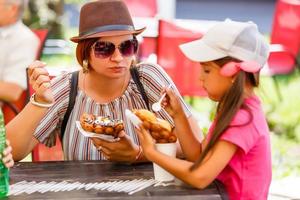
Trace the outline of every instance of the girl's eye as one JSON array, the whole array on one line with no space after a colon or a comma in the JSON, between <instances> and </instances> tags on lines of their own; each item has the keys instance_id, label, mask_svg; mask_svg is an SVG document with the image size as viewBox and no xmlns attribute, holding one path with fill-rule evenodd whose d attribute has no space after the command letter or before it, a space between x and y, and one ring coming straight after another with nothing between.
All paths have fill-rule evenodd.
<instances>
[{"instance_id":1,"label":"girl's eye","mask_svg":"<svg viewBox=\"0 0 300 200\"><path fill-rule=\"evenodd\" d=\"M204 71L203 69L204 73L209 73L211 71L208 69L204 69Z\"/></svg>"}]
</instances>

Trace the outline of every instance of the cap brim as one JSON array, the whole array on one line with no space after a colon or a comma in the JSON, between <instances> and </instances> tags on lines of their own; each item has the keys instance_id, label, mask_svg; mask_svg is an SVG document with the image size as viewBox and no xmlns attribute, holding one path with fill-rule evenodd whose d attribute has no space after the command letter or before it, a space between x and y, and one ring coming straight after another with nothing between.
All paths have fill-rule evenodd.
<instances>
[{"instance_id":1,"label":"cap brim","mask_svg":"<svg viewBox=\"0 0 300 200\"><path fill-rule=\"evenodd\" d=\"M201 40L198 40L183 44L179 46L184 55L191 60L197 62L205 62L212 61L218 59L223 58L227 56L228 55L223 52L221 52L211 47L204 42L200 39Z\"/></svg>"},{"instance_id":2,"label":"cap brim","mask_svg":"<svg viewBox=\"0 0 300 200\"><path fill-rule=\"evenodd\" d=\"M82 40L92 38L97 38L107 36L117 36L130 34L137 35L143 32L146 28L147 27L145 27L140 29L129 31L131 30L115 31L111 31L101 32L89 35L81 36L77 36L70 38L71 41L77 43Z\"/></svg>"}]
</instances>

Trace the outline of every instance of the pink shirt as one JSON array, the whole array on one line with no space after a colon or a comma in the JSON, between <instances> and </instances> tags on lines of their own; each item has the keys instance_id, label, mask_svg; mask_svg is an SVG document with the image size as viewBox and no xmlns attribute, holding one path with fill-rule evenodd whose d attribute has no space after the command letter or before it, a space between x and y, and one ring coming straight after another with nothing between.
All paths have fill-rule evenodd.
<instances>
[{"instance_id":1,"label":"pink shirt","mask_svg":"<svg viewBox=\"0 0 300 200\"><path fill-rule=\"evenodd\" d=\"M270 184L272 176L271 161L270 138L268 126L261 108L260 101L256 96L253 96L245 100L245 104L250 108L253 118L251 122L245 125L242 125L248 122L251 116L250 116L249 112L243 109L239 110L235 117L233 119L230 125L241 125L243 126L230 126L221 137L221 140L225 140L239 146L237 151L228 164L218 176L217 179L221 181L225 186L231 200L260 200L267 199ZM209 133L209 137L212 130L214 126L211 126Z\"/></svg>"}]
</instances>

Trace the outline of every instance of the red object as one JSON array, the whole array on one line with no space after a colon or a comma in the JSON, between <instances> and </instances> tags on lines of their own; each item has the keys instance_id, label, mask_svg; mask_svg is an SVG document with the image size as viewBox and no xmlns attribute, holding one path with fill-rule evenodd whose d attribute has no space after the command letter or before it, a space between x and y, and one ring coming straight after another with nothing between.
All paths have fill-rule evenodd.
<instances>
[{"instance_id":1,"label":"red object","mask_svg":"<svg viewBox=\"0 0 300 200\"><path fill-rule=\"evenodd\" d=\"M300 45L300 1L296 0L278 0L276 6L271 37L271 49L270 56L268 62L269 71L271 75L284 74L292 73L295 67L296 58L299 53Z\"/></svg>"},{"instance_id":2,"label":"red object","mask_svg":"<svg viewBox=\"0 0 300 200\"><path fill-rule=\"evenodd\" d=\"M155 37L147 37L145 36L139 46L138 54L139 60L143 61L148 59L151 54L155 54L157 49L157 38Z\"/></svg>"},{"instance_id":3,"label":"red object","mask_svg":"<svg viewBox=\"0 0 300 200\"><path fill-rule=\"evenodd\" d=\"M125 0L126 5L127 5L130 12L133 17L154 17L157 13L157 5L156 0Z\"/></svg>"},{"instance_id":4,"label":"red object","mask_svg":"<svg viewBox=\"0 0 300 200\"><path fill-rule=\"evenodd\" d=\"M3 110L5 124L7 124L23 109L26 104L27 100L27 93L25 90L21 95L19 99L15 102L4 102L0 101L3 103L2 108L2 112Z\"/></svg>"},{"instance_id":5,"label":"red object","mask_svg":"<svg viewBox=\"0 0 300 200\"><path fill-rule=\"evenodd\" d=\"M159 20L159 26L157 44L157 55L158 63L162 66L172 79L183 96L204 96L207 94L200 85L199 77L200 71L200 63L193 62L186 58L179 48L179 45L188 42L198 39L202 37L202 33L198 32L194 32L190 30L179 27L176 24L169 21Z\"/></svg>"}]
</instances>

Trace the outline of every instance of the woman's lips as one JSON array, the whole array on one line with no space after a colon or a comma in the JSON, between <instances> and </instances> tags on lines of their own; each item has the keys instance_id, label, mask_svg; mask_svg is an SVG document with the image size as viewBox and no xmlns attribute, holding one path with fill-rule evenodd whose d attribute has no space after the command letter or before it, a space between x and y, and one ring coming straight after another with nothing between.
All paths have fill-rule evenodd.
<instances>
[{"instance_id":1,"label":"woman's lips","mask_svg":"<svg viewBox=\"0 0 300 200\"><path fill-rule=\"evenodd\" d=\"M121 72L126 69L124 68L126 67L113 67L109 68L110 70L116 73Z\"/></svg>"}]
</instances>

